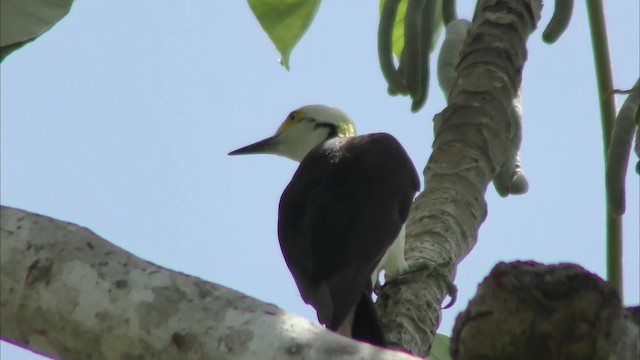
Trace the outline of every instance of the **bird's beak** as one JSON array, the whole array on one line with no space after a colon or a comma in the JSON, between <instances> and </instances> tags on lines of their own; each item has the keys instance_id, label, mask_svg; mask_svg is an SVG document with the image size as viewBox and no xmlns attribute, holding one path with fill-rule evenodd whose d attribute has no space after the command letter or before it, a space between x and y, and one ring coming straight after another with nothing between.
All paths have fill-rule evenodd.
<instances>
[{"instance_id":1,"label":"bird's beak","mask_svg":"<svg viewBox=\"0 0 640 360\"><path fill-rule=\"evenodd\" d=\"M230 152L228 155L234 155L257 154L275 154L278 144L278 135L274 135L265 139Z\"/></svg>"}]
</instances>

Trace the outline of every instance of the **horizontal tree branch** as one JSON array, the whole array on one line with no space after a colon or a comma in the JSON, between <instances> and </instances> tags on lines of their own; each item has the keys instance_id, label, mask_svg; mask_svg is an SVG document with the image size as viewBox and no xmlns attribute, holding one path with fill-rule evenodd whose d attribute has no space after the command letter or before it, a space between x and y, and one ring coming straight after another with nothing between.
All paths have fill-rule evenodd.
<instances>
[{"instance_id":1,"label":"horizontal tree branch","mask_svg":"<svg viewBox=\"0 0 640 360\"><path fill-rule=\"evenodd\" d=\"M139 258L108 242L86 228L21 210L2 206L0 210L0 296L0 334L3 340L48 356L69 359L298 359L416 359L408 354L386 350L346 338L316 325L305 319L285 312L274 305L264 303L233 290L191 276L166 269Z\"/></svg>"}]
</instances>

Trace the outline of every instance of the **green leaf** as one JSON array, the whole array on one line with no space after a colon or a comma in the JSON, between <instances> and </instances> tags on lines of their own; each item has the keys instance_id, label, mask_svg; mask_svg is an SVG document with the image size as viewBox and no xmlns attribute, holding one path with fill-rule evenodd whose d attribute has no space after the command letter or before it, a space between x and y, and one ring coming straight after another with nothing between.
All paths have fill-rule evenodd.
<instances>
[{"instance_id":1,"label":"green leaf","mask_svg":"<svg viewBox=\"0 0 640 360\"><path fill-rule=\"evenodd\" d=\"M289 60L291 53L297 42L301 39L313 20L320 4L320 0L248 0L248 4L262 27L276 47L281 56L280 63L289 71Z\"/></svg>"},{"instance_id":2,"label":"green leaf","mask_svg":"<svg viewBox=\"0 0 640 360\"><path fill-rule=\"evenodd\" d=\"M69 12L73 1L69 0L0 0L0 61L4 60L7 55L33 40L42 34L47 31Z\"/></svg>"},{"instance_id":3,"label":"green leaf","mask_svg":"<svg viewBox=\"0 0 640 360\"><path fill-rule=\"evenodd\" d=\"M397 59L400 59L404 45L404 21L408 0L402 0L399 5L394 25L392 40L392 46L393 52ZM435 28L432 34L431 48L429 52L433 51L438 40L442 26L442 0L426 0L429 1L438 1L437 8L437 13L435 19ZM381 12L385 0L380 0L380 10Z\"/></svg>"},{"instance_id":4,"label":"green leaf","mask_svg":"<svg viewBox=\"0 0 640 360\"><path fill-rule=\"evenodd\" d=\"M398 60L400 58L404 45L404 21L408 0L402 0L399 4L393 31L392 40L392 46L393 52Z\"/></svg>"},{"instance_id":5,"label":"green leaf","mask_svg":"<svg viewBox=\"0 0 640 360\"><path fill-rule=\"evenodd\" d=\"M429 356L429 360L452 360L449 352L450 339L448 336L438 333L437 333L434 339L432 346L431 352Z\"/></svg>"},{"instance_id":6,"label":"green leaf","mask_svg":"<svg viewBox=\"0 0 640 360\"><path fill-rule=\"evenodd\" d=\"M404 45L404 19L406 11L408 0L401 0L399 4L393 29L392 42L392 48L393 52L397 59L401 59L400 58ZM379 7L380 14L384 5L385 0L380 0Z\"/></svg>"}]
</instances>

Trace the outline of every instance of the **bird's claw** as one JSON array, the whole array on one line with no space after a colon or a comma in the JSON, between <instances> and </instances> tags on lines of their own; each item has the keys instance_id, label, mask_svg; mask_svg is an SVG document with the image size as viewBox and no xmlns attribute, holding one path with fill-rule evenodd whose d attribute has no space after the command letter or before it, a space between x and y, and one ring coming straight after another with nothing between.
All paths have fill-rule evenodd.
<instances>
[{"instance_id":1,"label":"bird's claw","mask_svg":"<svg viewBox=\"0 0 640 360\"><path fill-rule=\"evenodd\" d=\"M377 281L376 279L376 283L374 285L372 290L375 295L378 296L379 296L382 290L383 286L378 279Z\"/></svg>"},{"instance_id":2,"label":"bird's claw","mask_svg":"<svg viewBox=\"0 0 640 360\"><path fill-rule=\"evenodd\" d=\"M430 261L424 260L410 263L408 270L386 281L385 284L395 282L401 282L399 283L407 282L411 276L419 272L426 271L428 273L432 273L439 277L444 282L450 301L442 309L447 309L454 305L457 298L457 294L458 290L456 285L450 280L446 273L442 270L440 266ZM373 288L373 292L377 295L381 292L384 285L381 285L378 280Z\"/></svg>"}]
</instances>

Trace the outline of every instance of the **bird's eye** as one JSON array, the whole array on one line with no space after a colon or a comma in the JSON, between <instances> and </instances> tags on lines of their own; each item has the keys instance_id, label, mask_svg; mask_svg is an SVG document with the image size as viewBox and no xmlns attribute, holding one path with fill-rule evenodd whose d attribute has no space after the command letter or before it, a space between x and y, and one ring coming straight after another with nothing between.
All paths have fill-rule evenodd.
<instances>
[{"instance_id":1,"label":"bird's eye","mask_svg":"<svg viewBox=\"0 0 640 360\"><path fill-rule=\"evenodd\" d=\"M288 117L287 120L292 121L295 119L296 115L296 113L295 112L291 112Z\"/></svg>"}]
</instances>

